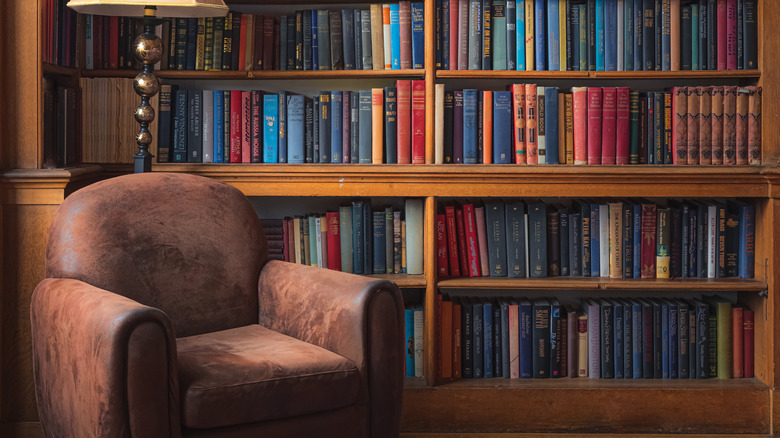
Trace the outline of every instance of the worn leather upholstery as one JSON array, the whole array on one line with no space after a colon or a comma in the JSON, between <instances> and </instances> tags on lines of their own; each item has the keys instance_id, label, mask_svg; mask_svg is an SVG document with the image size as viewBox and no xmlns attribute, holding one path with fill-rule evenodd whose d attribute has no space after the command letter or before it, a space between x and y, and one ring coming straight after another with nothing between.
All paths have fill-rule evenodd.
<instances>
[{"instance_id":1,"label":"worn leather upholstery","mask_svg":"<svg viewBox=\"0 0 780 438\"><path fill-rule=\"evenodd\" d=\"M69 196L59 209L49 232L46 269L47 277L34 291L31 308L34 373L40 417L46 436L144 437L213 436L260 436L381 437L398 435L403 371L402 301L397 287L389 282L276 261L267 262L266 241L259 220L243 194L226 184L190 175L154 173L123 176L94 184Z\"/></svg>"}]
</instances>

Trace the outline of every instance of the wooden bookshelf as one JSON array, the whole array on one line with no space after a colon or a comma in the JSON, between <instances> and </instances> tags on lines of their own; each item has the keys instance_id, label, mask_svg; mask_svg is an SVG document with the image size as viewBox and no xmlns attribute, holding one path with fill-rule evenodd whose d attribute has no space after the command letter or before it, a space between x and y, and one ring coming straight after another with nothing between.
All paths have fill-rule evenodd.
<instances>
[{"instance_id":1,"label":"wooden bookshelf","mask_svg":"<svg viewBox=\"0 0 780 438\"><path fill-rule=\"evenodd\" d=\"M434 83L503 86L518 81L535 81L592 84L666 84L672 81L763 85L762 167L693 166L589 166L294 164L153 164L153 171L191 173L227 182L249 196L417 197L425 199L425 275L371 275L393 281L403 288L424 289L425 327L425 378L406 378L401 430L404 437L488 437L502 432L508 438L554 433L601 436L674 434L764 436L780 433L780 365L780 306L777 301L780 283L780 251L780 60L780 37L771 30L780 20L780 2L759 0L759 70L660 72L451 71L434 68L434 0L425 0L426 65L424 69L340 71L155 71L162 80L226 83L231 81L322 80L335 84L358 80L422 79L426 81L426 162L433 163L433 87ZM448 381L435 376L435 297L439 290L498 291L503 294L588 292L671 293L681 297L702 292L733 292L756 312L754 379L716 380L622 380L592 379L506 380L501 378ZM632 280L597 278L510 279L506 278L437 278L435 266L435 207L450 200L494 197L710 198L749 197L757 206L756 279L719 279ZM46 231L59 203L74 190L101 179L131 172L131 166L97 162L71 169L41 170L43 127L40 80L45 76L74 82L81 78L135 78L137 70L85 70L42 63L43 34L41 26L45 0L12 0L3 8L7 26L0 27L0 47L5 55L0 89L10 102L0 110L4 135L0 139L0 197L2 201L0 257L5 261L0 280L0 434L39 436L30 353L29 299L35 285L43 278ZM262 9L263 5L366 4L363 0L335 0L316 3L306 0L228 0L229 5Z\"/></svg>"}]
</instances>

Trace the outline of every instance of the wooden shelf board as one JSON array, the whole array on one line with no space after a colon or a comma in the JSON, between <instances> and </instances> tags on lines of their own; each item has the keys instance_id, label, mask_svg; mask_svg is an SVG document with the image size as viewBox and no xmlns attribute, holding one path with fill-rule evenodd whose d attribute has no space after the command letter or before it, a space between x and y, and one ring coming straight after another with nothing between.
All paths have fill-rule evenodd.
<instances>
[{"instance_id":1,"label":"wooden shelf board","mask_svg":"<svg viewBox=\"0 0 780 438\"><path fill-rule=\"evenodd\" d=\"M769 387L754 379L718 380L623 380L593 379L497 379L464 380L428 388L406 387L404 394L401 431L405 433L435 433L443 430L456 433L560 432L569 433L673 433L766 434L770 429L771 408ZM736 406L750 406L734 414Z\"/></svg>"},{"instance_id":2,"label":"wooden shelf board","mask_svg":"<svg viewBox=\"0 0 780 438\"><path fill-rule=\"evenodd\" d=\"M54 64L43 63L43 73L48 75L71 76L77 76L79 73L79 69L72 67L63 66Z\"/></svg>"},{"instance_id":3,"label":"wooden shelf board","mask_svg":"<svg viewBox=\"0 0 780 438\"><path fill-rule=\"evenodd\" d=\"M425 71L421 69L406 69L402 70L341 70L319 71L208 71L154 70L154 74L160 78L167 79L240 80L257 79L290 80L344 79L397 78L401 77L420 78L424 77ZM134 78L141 70L120 70L84 70L81 74L85 77L111 77Z\"/></svg>"},{"instance_id":4,"label":"wooden shelf board","mask_svg":"<svg viewBox=\"0 0 780 438\"><path fill-rule=\"evenodd\" d=\"M458 78L505 79L517 78L526 79L587 79L589 76L589 72L566 71L522 71L500 70L437 70L435 74L437 79Z\"/></svg>"},{"instance_id":5,"label":"wooden shelf board","mask_svg":"<svg viewBox=\"0 0 780 438\"><path fill-rule=\"evenodd\" d=\"M437 284L441 288L466 289L509 289L558 290L562 289L581 290L646 290L657 291L661 290L678 291L735 291L754 292L767 290L767 282L751 279L739 279L735 278L717 279L624 279L573 277L528 278L509 278L484 277L480 278L454 278L440 279Z\"/></svg>"},{"instance_id":6,"label":"wooden shelf board","mask_svg":"<svg viewBox=\"0 0 780 438\"><path fill-rule=\"evenodd\" d=\"M581 71L533 71L485 70L436 70L436 79L461 78L502 79L510 79L514 78L523 79L632 79L653 80L676 79L737 78L759 78L761 74L760 70L731 70L709 71Z\"/></svg>"},{"instance_id":7,"label":"wooden shelf board","mask_svg":"<svg viewBox=\"0 0 780 438\"><path fill-rule=\"evenodd\" d=\"M424 275L396 274L372 274L366 276L391 281L400 287L404 288L425 288L427 283Z\"/></svg>"}]
</instances>

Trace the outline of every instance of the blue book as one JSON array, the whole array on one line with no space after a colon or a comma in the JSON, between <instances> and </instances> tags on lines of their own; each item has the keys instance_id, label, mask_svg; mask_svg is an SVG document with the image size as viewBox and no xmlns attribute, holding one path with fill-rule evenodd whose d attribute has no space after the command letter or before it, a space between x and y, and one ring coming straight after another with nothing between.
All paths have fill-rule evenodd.
<instances>
[{"instance_id":1,"label":"blue book","mask_svg":"<svg viewBox=\"0 0 780 438\"><path fill-rule=\"evenodd\" d=\"M506 54L507 70L516 70L517 60L517 39L516 16L516 0L506 0Z\"/></svg>"},{"instance_id":2,"label":"blue book","mask_svg":"<svg viewBox=\"0 0 780 438\"><path fill-rule=\"evenodd\" d=\"M614 307L611 301L603 299L599 301L600 329L600 356L601 360L600 369L600 378L614 378L614 367L615 353L614 344L615 340L614 336L615 332L615 318Z\"/></svg>"},{"instance_id":3,"label":"blue book","mask_svg":"<svg viewBox=\"0 0 780 438\"><path fill-rule=\"evenodd\" d=\"M579 30L580 26L580 22L579 9L578 5L571 5L569 20L569 27L568 31L571 39L571 45L572 61L571 65L567 65L567 70L580 71L580 46L579 42L580 32Z\"/></svg>"},{"instance_id":4,"label":"blue book","mask_svg":"<svg viewBox=\"0 0 780 438\"><path fill-rule=\"evenodd\" d=\"M641 204L635 204L633 207L633 252L633 278L641 278Z\"/></svg>"},{"instance_id":5,"label":"blue book","mask_svg":"<svg viewBox=\"0 0 780 438\"><path fill-rule=\"evenodd\" d=\"M356 49L355 38L355 23L354 19L355 15L352 10L345 9L341 11L341 15L343 35L343 45L344 67L345 70L353 70L357 69Z\"/></svg>"},{"instance_id":6,"label":"blue book","mask_svg":"<svg viewBox=\"0 0 780 438\"><path fill-rule=\"evenodd\" d=\"M740 203L738 210L739 241L738 250L738 276L741 278L754 278L755 252L755 206L747 204Z\"/></svg>"},{"instance_id":7,"label":"blue book","mask_svg":"<svg viewBox=\"0 0 780 438\"><path fill-rule=\"evenodd\" d=\"M490 378L494 377L493 369L494 365L493 358L493 308L492 303L486 302L482 304L483 316L483 376L486 378Z\"/></svg>"},{"instance_id":8,"label":"blue book","mask_svg":"<svg viewBox=\"0 0 780 438\"><path fill-rule=\"evenodd\" d=\"M390 3L390 35L391 41L390 52L392 69L400 69L400 24L399 3Z\"/></svg>"},{"instance_id":9,"label":"blue book","mask_svg":"<svg viewBox=\"0 0 780 438\"><path fill-rule=\"evenodd\" d=\"M547 278L548 272L547 237L547 209L545 204L541 202L536 202L528 205L528 250L529 258L528 262L529 268L529 277Z\"/></svg>"},{"instance_id":10,"label":"blue book","mask_svg":"<svg viewBox=\"0 0 780 438\"><path fill-rule=\"evenodd\" d=\"M312 70L319 70L319 54L318 21L318 10L310 10L311 16L311 48L312 56Z\"/></svg>"},{"instance_id":11,"label":"blue book","mask_svg":"<svg viewBox=\"0 0 780 438\"><path fill-rule=\"evenodd\" d=\"M512 95L510 91L495 91L493 94L493 155L492 160L494 164L511 164L512 115Z\"/></svg>"},{"instance_id":12,"label":"blue book","mask_svg":"<svg viewBox=\"0 0 780 438\"><path fill-rule=\"evenodd\" d=\"M631 303L626 300L623 300L623 347L622 351L623 361L623 379L629 379L633 377L633 340L632 335L633 331L632 322L632 310Z\"/></svg>"},{"instance_id":13,"label":"blue book","mask_svg":"<svg viewBox=\"0 0 780 438\"><path fill-rule=\"evenodd\" d=\"M414 309L404 309L405 319L405 345L406 369L406 377L415 377L414 346Z\"/></svg>"},{"instance_id":14,"label":"blue book","mask_svg":"<svg viewBox=\"0 0 780 438\"><path fill-rule=\"evenodd\" d=\"M197 48L198 24L198 18L187 18L186 20L187 26L186 47L185 70L195 70L196 66Z\"/></svg>"},{"instance_id":15,"label":"blue book","mask_svg":"<svg viewBox=\"0 0 780 438\"><path fill-rule=\"evenodd\" d=\"M571 245L569 240L570 236L570 227L571 225L569 211L565 208L561 207L559 210L560 231L559 235L560 237L559 241L560 255L560 272L561 276L570 276L570 251Z\"/></svg>"},{"instance_id":16,"label":"blue book","mask_svg":"<svg viewBox=\"0 0 780 438\"><path fill-rule=\"evenodd\" d=\"M631 305L632 349L632 377L635 379L643 379L643 346L644 348L643 339L644 332L643 321L643 304L639 301L632 300Z\"/></svg>"},{"instance_id":17,"label":"blue book","mask_svg":"<svg viewBox=\"0 0 780 438\"><path fill-rule=\"evenodd\" d=\"M549 372L548 376L552 378L561 377L561 368L567 366L566 362L567 358L561 356L562 343L566 342L567 333L562 333L561 326L561 319L562 315L561 306L558 299L552 297L549 312ZM565 313L562 318L566 318Z\"/></svg>"},{"instance_id":18,"label":"blue book","mask_svg":"<svg viewBox=\"0 0 780 438\"><path fill-rule=\"evenodd\" d=\"M363 205L364 201L360 200L352 201L352 243L353 265L353 274L364 274L364 237Z\"/></svg>"},{"instance_id":19,"label":"blue book","mask_svg":"<svg viewBox=\"0 0 780 438\"><path fill-rule=\"evenodd\" d=\"M318 131L318 138L320 163L329 163L331 159L331 121L332 115L330 101L330 92L325 91L320 92L319 101L319 113L317 119L319 128Z\"/></svg>"},{"instance_id":20,"label":"blue book","mask_svg":"<svg viewBox=\"0 0 780 438\"><path fill-rule=\"evenodd\" d=\"M525 49L525 1L532 1L530 0L516 0L515 14L516 42L516 71L522 71L526 70L526 66L525 62L526 58Z\"/></svg>"},{"instance_id":21,"label":"blue book","mask_svg":"<svg viewBox=\"0 0 780 438\"><path fill-rule=\"evenodd\" d=\"M661 359L662 379L670 379L669 366L670 362L669 353L669 341L670 337L669 332L670 323L669 316L669 304L664 300L661 305Z\"/></svg>"},{"instance_id":22,"label":"blue book","mask_svg":"<svg viewBox=\"0 0 780 438\"><path fill-rule=\"evenodd\" d=\"M502 376L504 378L510 378L510 336L517 336L516 333L509 334L509 303L503 300L500 305L501 309L501 355L502 362L501 366Z\"/></svg>"},{"instance_id":23,"label":"blue book","mask_svg":"<svg viewBox=\"0 0 780 438\"><path fill-rule=\"evenodd\" d=\"M559 0L546 0L547 6L546 14L547 18L547 60L548 70L553 71L560 71L560 37L561 33L559 27ZM563 33L565 39L565 29Z\"/></svg>"},{"instance_id":24,"label":"blue book","mask_svg":"<svg viewBox=\"0 0 780 438\"><path fill-rule=\"evenodd\" d=\"M590 277L599 277L600 275L600 210L599 204L590 204L590 268Z\"/></svg>"},{"instance_id":25,"label":"blue book","mask_svg":"<svg viewBox=\"0 0 780 438\"><path fill-rule=\"evenodd\" d=\"M449 55L450 43L449 36L451 23L449 19L450 15L450 10L451 4L450 0L441 0L441 48L440 46L441 54L441 69L446 70L450 70L450 62Z\"/></svg>"},{"instance_id":26,"label":"blue book","mask_svg":"<svg viewBox=\"0 0 780 438\"><path fill-rule=\"evenodd\" d=\"M411 3L412 29L412 69L424 69L424 3ZM399 43L399 51L400 49L400 41Z\"/></svg>"},{"instance_id":27,"label":"blue book","mask_svg":"<svg viewBox=\"0 0 780 438\"><path fill-rule=\"evenodd\" d=\"M475 89L463 89L463 141L462 145L463 155L463 164L478 164L477 147L477 95L478 91Z\"/></svg>"},{"instance_id":28,"label":"blue book","mask_svg":"<svg viewBox=\"0 0 780 438\"><path fill-rule=\"evenodd\" d=\"M634 53L633 62L633 71L640 71L644 70L644 48L643 17L644 9L643 0L633 0L633 5L634 17L633 24L634 38L633 49Z\"/></svg>"},{"instance_id":29,"label":"blue book","mask_svg":"<svg viewBox=\"0 0 780 438\"><path fill-rule=\"evenodd\" d=\"M546 5L545 1L539 0L535 2L534 22L535 62L535 70L540 71L547 70L547 49L546 20L545 11L546 13Z\"/></svg>"},{"instance_id":30,"label":"blue book","mask_svg":"<svg viewBox=\"0 0 780 438\"><path fill-rule=\"evenodd\" d=\"M264 123L263 146L263 163L278 163L278 140L279 136L278 125L279 96L275 94L265 94L263 97L263 117Z\"/></svg>"},{"instance_id":31,"label":"blue book","mask_svg":"<svg viewBox=\"0 0 780 438\"><path fill-rule=\"evenodd\" d=\"M287 125L288 127L287 150L288 163L304 163L304 158L305 154L304 149L304 97L301 95L291 95L287 97Z\"/></svg>"},{"instance_id":32,"label":"blue book","mask_svg":"<svg viewBox=\"0 0 780 438\"><path fill-rule=\"evenodd\" d=\"M623 17L624 23L624 32L622 36L624 39L624 62L623 71L634 71L634 9L633 0L624 0L624 13Z\"/></svg>"},{"instance_id":33,"label":"blue book","mask_svg":"<svg viewBox=\"0 0 780 438\"><path fill-rule=\"evenodd\" d=\"M558 104L558 87L548 87L545 87L545 111L544 115L545 119L546 149L546 164L559 164L559 124L558 117L559 113Z\"/></svg>"},{"instance_id":34,"label":"blue book","mask_svg":"<svg viewBox=\"0 0 780 438\"><path fill-rule=\"evenodd\" d=\"M597 71L605 71L605 50L606 46L605 41L606 35L604 11L605 12L605 0L595 0L595 33L596 55L595 61Z\"/></svg>"},{"instance_id":35,"label":"blue book","mask_svg":"<svg viewBox=\"0 0 780 438\"><path fill-rule=\"evenodd\" d=\"M592 228L591 225L591 217L590 206L587 202L583 202L580 204L581 222L581 232L580 236L581 250L581 272L583 277L591 277L591 248L590 250L591 242L590 237Z\"/></svg>"},{"instance_id":36,"label":"blue book","mask_svg":"<svg viewBox=\"0 0 780 438\"><path fill-rule=\"evenodd\" d=\"M618 71L617 60L617 42L619 37L623 37L617 35L618 20L617 13L617 0L604 0L604 45L604 70L609 71Z\"/></svg>"},{"instance_id":37,"label":"blue book","mask_svg":"<svg viewBox=\"0 0 780 438\"><path fill-rule=\"evenodd\" d=\"M352 11L353 15L353 32L354 34L352 40L354 45L355 59L355 70L363 70L363 61L362 38L362 15L361 10L356 9Z\"/></svg>"},{"instance_id":38,"label":"blue book","mask_svg":"<svg viewBox=\"0 0 780 438\"><path fill-rule=\"evenodd\" d=\"M678 307L675 301L668 300L668 337L668 357L669 379L678 379L679 330L679 316Z\"/></svg>"},{"instance_id":39,"label":"blue book","mask_svg":"<svg viewBox=\"0 0 780 438\"><path fill-rule=\"evenodd\" d=\"M329 10L317 10L317 20L318 46L319 70L331 70L331 60L330 31Z\"/></svg>"},{"instance_id":40,"label":"blue book","mask_svg":"<svg viewBox=\"0 0 780 438\"><path fill-rule=\"evenodd\" d=\"M385 211L376 211L372 213L373 221L373 274L386 274L386 250Z\"/></svg>"},{"instance_id":41,"label":"blue book","mask_svg":"<svg viewBox=\"0 0 780 438\"><path fill-rule=\"evenodd\" d=\"M502 310L499 303L494 303L492 306L492 344L493 356L492 354L493 374L494 377L503 377L503 340L507 337L503 335L502 328Z\"/></svg>"},{"instance_id":42,"label":"blue book","mask_svg":"<svg viewBox=\"0 0 780 438\"><path fill-rule=\"evenodd\" d=\"M678 316L678 342L677 346L678 352L678 378L682 379L686 379L690 378L690 353L689 348L690 344L689 327L690 329L689 309L686 302L680 300L676 300Z\"/></svg>"},{"instance_id":43,"label":"blue book","mask_svg":"<svg viewBox=\"0 0 780 438\"><path fill-rule=\"evenodd\" d=\"M569 215L569 220L570 224L569 229L569 243L570 247L569 258L569 268L570 276L582 276L581 256L582 252L581 248L582 216L580 211L572 210Z\"/></svg>"},{"instance_id":44,"label":"blue book","mask_svg":"<svg viewBox=\"0 0 780 438\"><path fill-rule=\"evenodd\" d=\"M342 163L342 158L343 139L342 136L343 128L342 101L343 95L342 91L331 91L331 110L330 131L331 161L333 163Z\"/></svg>"},{"instance_id":45,"label":"blue book","mask_svg":"<svg viewBox=\"0 0 780 438\"><path fill-rule=\"evenodd\" d=\"M224 92L221 90L214 90L214 97L213 101L214 109L214 133L213 137L214 141L213 148L214 146L214 163L224 163L224 157Z\"/></svg>"},{"instance_id":46,"label":"blue book","mask_svg":"<svg viewBox=\"0 0 780 438\"><path fill-rule=\"evenodd\" d=\"M622 300L612 300L613 305L614 331L614 378L619 379L624 378L624 337L624 312Z\"/></svg>"},{"instance_id":47,"label":"blue book","mask_svg":"<svg viewBox=\"0 0 780 438\"><path fill-rule=\"evenodd\" d=\"M359 90L359 128L358 141L359 145L358 160L359 163L372 163L372 142L371 133L372 101L371 90Z\"/></svg>"},{"instance_id":48,"label":"blue book","mask_svg":"<svg viewBox=\"0 0 780 438\"><path fill-rule=\"evenodd\" d=\"M520 378L531 378L533 374L533 308L530 301L524 299L519 302L518 309L519 335L519 368Z\"/></svg>"},{"instance_id":49,"label":"blue book","mask_svg":"<svg viewBox=\"0 0 780 438\"><path fill-rule=\"evenodd\" d=\"M483 331L484 327L483 322L483 307L482 303L473 303L472 327L473 341L472 343L473 347L473 378L480 378L484 377L484 335Z\"/></svg>"},{"instance_id":50,"label":"blue book","mask_svg":"<svg viewBox=\"0 0 780 438\"><path fill-rule=\"evenodd\" d=\"M278 163L286 163L288 154L288 132L287 109L288 95L286 91L282 91L278 93Z\"/></svg>"}]
</instances>

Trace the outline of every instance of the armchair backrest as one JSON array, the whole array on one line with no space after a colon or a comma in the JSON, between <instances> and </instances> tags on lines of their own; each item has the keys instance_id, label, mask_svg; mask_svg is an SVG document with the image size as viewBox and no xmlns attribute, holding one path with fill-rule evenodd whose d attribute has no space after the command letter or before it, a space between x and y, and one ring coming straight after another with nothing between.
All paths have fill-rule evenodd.
<instances>
[{"instance_id":1,"label":"armchair backrest","mask_svg":"<svg viewBox=\"0 0 780 438\"><path fill-rule=\"evenodd\" d=\"M206 178L184 174L148 173L121 176L93 184L70 195L58 209L49 232L46 260L46 277L77 279L162 310L169 316L177 336L186 336L247 325L258 321L257 287L260 270L267 260L267 245L260 221L245 196L232 186Z\"/></svg>"}]
</instances>

